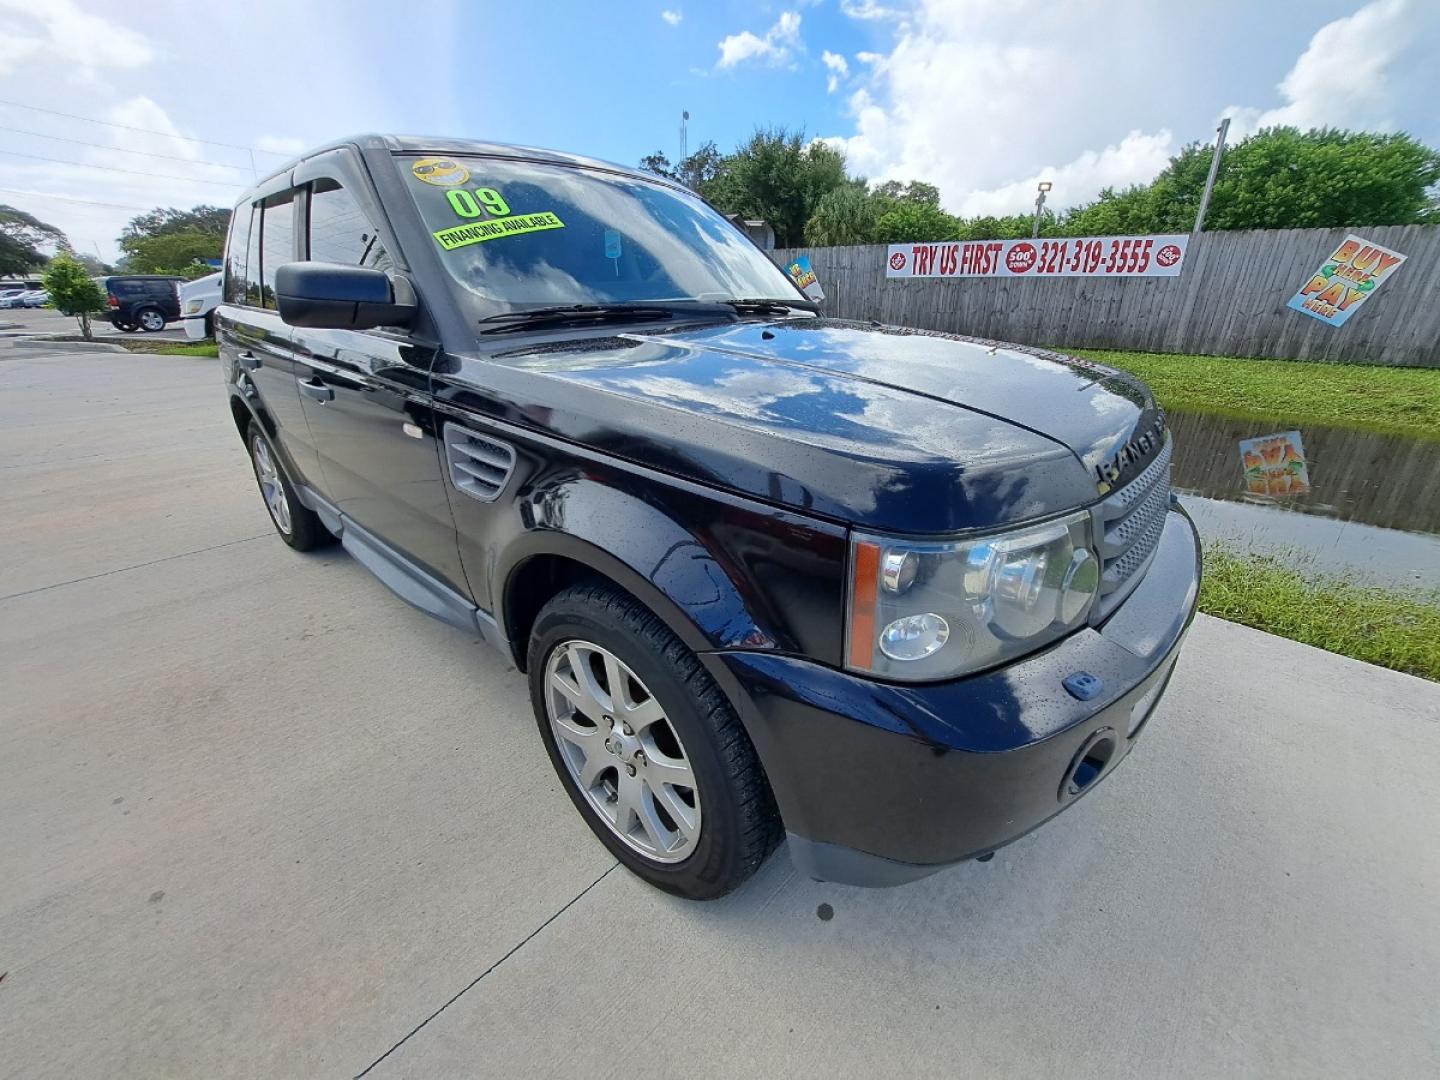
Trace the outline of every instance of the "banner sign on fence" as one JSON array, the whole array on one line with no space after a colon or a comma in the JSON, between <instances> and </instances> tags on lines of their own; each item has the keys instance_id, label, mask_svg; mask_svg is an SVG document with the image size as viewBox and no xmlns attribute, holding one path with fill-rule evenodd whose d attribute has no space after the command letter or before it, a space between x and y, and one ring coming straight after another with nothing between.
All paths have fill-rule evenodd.
<instances>
[{"instance_id":1,"label":"banner sign on fence","mask_svg":"<svg viewBox=\"0 0 1440 1080\"><path fill-rule=\"evenodd\" d=\"M1398 268L1406 256L1352 234L1347 236L1289 302L1287 307L1318 319L1332 326L1341 326Z\"/></svg>"},{"instance_id":2,"label":"banner sign on fence","mask_svg":"<svg viewBox=\"0 0 1440 1080\"><path fill-rule=\"evenodd\" d=\"M1180 274L1189 238L1185 233L1175 235L895 244L888 247L886 278L1057 277L1174 277Z\"/></svg>"},{"instance_id":3,"label":"banner sign on fence","mask_svg":"<svg viewBox=\"0 0 1440 1080\"><path fill-rule=\"evenodd\" d=\"M817 276L811 266L808 256L802 255L788 264L786 269L793 281L805 294L808 298L817 303L824 300L825 296L823 289L819 284Z\"/></svg>"}]
</instances>

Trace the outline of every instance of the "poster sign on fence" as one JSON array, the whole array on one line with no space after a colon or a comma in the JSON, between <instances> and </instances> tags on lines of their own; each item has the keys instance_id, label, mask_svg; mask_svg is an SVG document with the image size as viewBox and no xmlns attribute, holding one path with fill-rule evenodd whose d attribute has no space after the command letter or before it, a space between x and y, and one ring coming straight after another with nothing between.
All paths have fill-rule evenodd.
<instances>
[{"instance_id":1,"label":"poster sign on fence","mask_svg":"<svg viewBox=\"0 0 1440 1080\"><path fill-rule=\"evenodd\" d=\"M818 303L824 300L825 294L811 265L808 256L799 256L788 264L786 268L793 281L809 299Z\"/></svg>"},{"instance_id":2,"label":"poster sign on fence","mask_svg":"<svg viewBox=\"0 0 1440 1080\"><path fill-rule=\"evenodd\" d=\"M1332 326L1341 326L1399 268L1406 256L1352 234L1347 236L1289 302L1287 307L1318 319Z\"/></svg>"},{"instance_id":3,"label":"poster sign on fence","mask_svg":"<svg viewBox=\"0 0 1440 1080\"><path fill-rule=\"evenodd\" d=\"M1240 441L1239 446L1246 489L1251 494L1274 496L1308 494L1310 490L1308 471L1300 431L1290 431L1268 436Z\"/></svg>"},{"instance_id":4,"label":"poster sign on fence","mask_svg":"<svg viewBox=\"0 0 1440 1080\"><path fill-rule=\"evenodd\" d=\"M1019 240L965 241L889 245L887 255L886 278L1061 277L1175 277L1180 275L1190 236L1183 234L1171 235Z\"/></svg>"}]
</instances>

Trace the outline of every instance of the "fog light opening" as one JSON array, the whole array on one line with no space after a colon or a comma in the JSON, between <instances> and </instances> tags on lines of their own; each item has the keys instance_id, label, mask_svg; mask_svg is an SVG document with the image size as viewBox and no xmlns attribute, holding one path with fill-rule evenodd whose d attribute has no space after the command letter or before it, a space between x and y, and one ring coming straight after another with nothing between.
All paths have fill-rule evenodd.
<instances>
[{"instance_id":1,"label":"fog light opening","mask_svg":"<svg viewBox=\"0 0 1440 1080\"><path fill-rule=\"evenodd\" d=\"M1117 742L1113 731L1105 729L1093 736L1082 748L1068 773L1062 789L1062 797L1078 796L1098 779L1113 758L1117 748Z\"/></svg>"}]
</instances>

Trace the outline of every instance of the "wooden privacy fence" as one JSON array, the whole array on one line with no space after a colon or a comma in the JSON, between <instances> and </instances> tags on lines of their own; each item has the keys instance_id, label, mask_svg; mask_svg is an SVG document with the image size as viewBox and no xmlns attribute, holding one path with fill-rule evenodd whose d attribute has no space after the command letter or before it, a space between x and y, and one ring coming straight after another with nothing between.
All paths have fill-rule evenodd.
<instances>
[{"instance_id":1,"label":"wooden privacy fence","mask_svg":"<svg viewBox=\"0 0 1440 1080\"><path fill-rule=\"evenodd\" d=\"M1277 230L1203 233L1191 239L1181 275L1173 278L1105 277L886 279L886 246L781 249L771 253L781 265L807 254L827 297L821 308L828 315L969 334L1034 345L1361 362L1403 366L1440 367L1440 224L1348 229ZM1284 306L1350 232L1408 256L1407 260L1341 327L1334 327Z\"/></svg>"}]
</instances>

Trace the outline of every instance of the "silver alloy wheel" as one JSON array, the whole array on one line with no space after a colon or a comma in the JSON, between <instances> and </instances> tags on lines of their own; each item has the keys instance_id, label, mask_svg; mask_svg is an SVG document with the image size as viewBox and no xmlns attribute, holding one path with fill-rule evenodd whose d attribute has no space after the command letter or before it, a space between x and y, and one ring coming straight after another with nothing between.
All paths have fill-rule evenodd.
<instances>
[{"instance_id":1,"label":"silver alloy wheel","mask_svg":"<svg viewBox=\"0 0 1440 1080\"><path fill-rule=\"evenodd\" d=\"M276 525L287 536L291 534L292 528L291 511L285 489L267 443L261 436L256 435L252 442L252 455L263 498Z\"/></svg>"},{"instance_id":2,"label":"silver alloy wheel","mask_svg":"<svg viewBox=\"0 0 1440 1080\"><path fill-rule=\"evenodd\" d=\"M165 326L165 321L161 313L153 309L148 309L139 313L138 319L140 327L147 332L157 332L163 330Z\"/></svg>"},{"instance_id":3,"label":"silver alloy wheel","mask_svg":"<svg viewBox=\"0 0 1440 1080\"><path fill-rule=\"evenodd\" d=\"M656 698L619 658L599 645L572 639L558 645L550 652L545 671L545 694L548 717L558 750L579 790L610 829L631 848L650 859L667 863L680 862L692 852L702 829L700 795L686 751Z\"/></svg>"}]
</instances>

